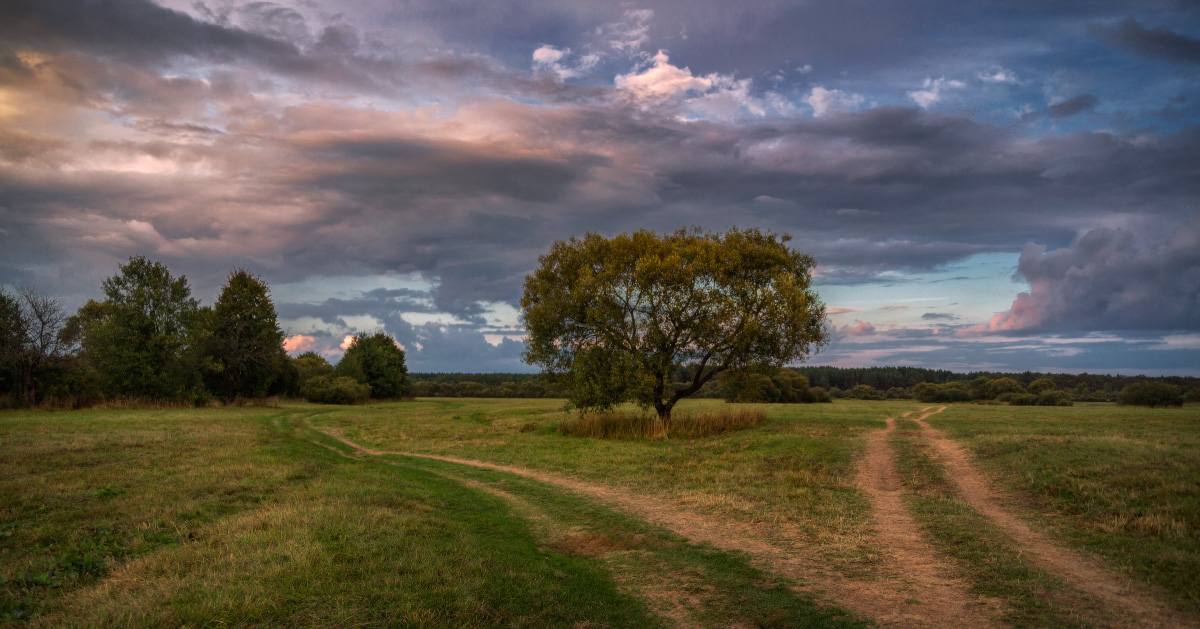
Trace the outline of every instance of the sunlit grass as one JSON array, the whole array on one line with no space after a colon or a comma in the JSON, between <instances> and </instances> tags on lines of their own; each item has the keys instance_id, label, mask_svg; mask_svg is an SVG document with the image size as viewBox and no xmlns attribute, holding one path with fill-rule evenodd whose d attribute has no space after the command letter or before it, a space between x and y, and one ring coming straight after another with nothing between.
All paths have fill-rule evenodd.
<instances>
[{"instance_id":1,"label":"sunlit grass","mask_svg":"<svg viewBox=\"0 0 1200 629\"><path fill-rule=\"evenodd\" d=\"M1162 587L1186 609L1200 610L1200 411L1196 406L1152 409L1091 403L1068 408L955 406L928 421L966 444L989 475L1029 500L1029 513L1069 543L1102 555L1138 580Z\"/></svg>"}]
</instances>

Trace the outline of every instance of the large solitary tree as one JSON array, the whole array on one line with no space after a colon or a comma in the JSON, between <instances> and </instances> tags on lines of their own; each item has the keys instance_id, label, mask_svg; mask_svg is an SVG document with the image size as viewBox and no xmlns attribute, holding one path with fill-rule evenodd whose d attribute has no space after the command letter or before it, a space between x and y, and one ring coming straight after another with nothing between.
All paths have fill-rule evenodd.
<instances>
[{"instance_id":1,"label":"large solitary tree","mask_svg":"<svg viewBox=\"0 0 1200 629\"><path fill-rule=\"evenodd\" d=\"M528 335L524 360L551 373L565 375L570 385L570 404L582 410L607 408L629 399L654 410L667 423L677 401L694 394L719 372L762 364L778 366L803 359L828 340L824 305L811 289L812 257L787 247L790 236L736 228L723 233L683 230L663 235L645 230L609 238L594 234L555 243L533 274L526 277L521 305ZM680 384L669 378L678 365L689 365L690 379Z\"/></svg>"}]
</instances>

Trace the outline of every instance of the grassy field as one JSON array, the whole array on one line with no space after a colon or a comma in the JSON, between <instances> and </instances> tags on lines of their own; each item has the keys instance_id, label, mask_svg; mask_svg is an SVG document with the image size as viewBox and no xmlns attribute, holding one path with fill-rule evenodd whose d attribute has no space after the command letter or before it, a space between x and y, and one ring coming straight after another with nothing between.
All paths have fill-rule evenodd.
<instances>
[{"instance_id":1,"label":"grassy field","mask_svg":"<svg viewBox=\"0 0 1200 629\"><path fill-rule=\"evenodd\" d=\"M855 479L867 434L884 429L885 419L926 407L911 401L765 406L767 422L745 430L698 439L604 440L561 435L556 425L569 417L555 400L433 399L352 407L285 404L278 408L0 413L0 619L28 626L296 625L327 626L849 626L872 621L841 596L890 579L869 504ZM956 405L927 420L972 450L983 472L1020 500L1013 508L1067 544L1105 558L1110 566L1152 586L1176 608L1195 613L1200 572L1200 408L1138 410L1107 406L1060 408ZM1020 626L1097 625L1080 595L1024 556L1011 540L957 498L914 425L902 420L891 441L912 518L981 600L998 601L1000 622ZM591 497L506 471L399 455L361 456L341 440L380 450L484 461L596 486L688 514L713 529L754 536L745 552L687 539L663 526ZM783 571L794 558L757 552L759 547L794 549L805 570ZM690 401L683 410L710 411L718 402Z\"/></svg>"}]
</instances>

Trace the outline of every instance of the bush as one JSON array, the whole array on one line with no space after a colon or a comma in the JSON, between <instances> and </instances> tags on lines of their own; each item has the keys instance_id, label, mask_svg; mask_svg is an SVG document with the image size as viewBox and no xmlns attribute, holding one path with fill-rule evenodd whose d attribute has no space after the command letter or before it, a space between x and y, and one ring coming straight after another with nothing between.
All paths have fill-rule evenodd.
<instances>
[{"instance_id":1,"label":"bush","mask_svg":"<svg viewBox=\"0 0 1200 629\"><path fill-rule=\"evenodd\" d=\"M823 388L818 386L809 388L809 396L812 402L823 403L832 403L832 398L830 393Z\"/></svg>"},{"instance_id":2,"label":"bush","mask_svg":"<svg viewBox=\"0 0 1200 629\"><path fill-rule=\"evenodd\" d=\"M831 387L828 391L828 395L832 398L837 399L841 399L846 397L846 393L838 387Z\"/></svg>"},{"instance_id":3,"label":"bush","mask_svg":"<svg viewBox=\"0 0 1200 629\"><path fill-rule=\"evenodd\" d=\"M862 384L858 384L852 388L849 394L850 397L862 400L880 400L884 399L883 394L874 387L870 385Z\"/></svg>"},{"instance_id":4,"label":"bush","mask_svg":"<svg viewBox=\"0 0 1200 629\"><path fill-rule=\"evenodd\" d=\"M1160 382L1136 382L1124 387L1117 400L1120 405L1135 405L1152 407L1161 406L1182 406L1183 400L1178 387Z\"/></svg>"},{"instance_id":5,"label":"bush","mask_svg":"<svg viewBox=\"0 0 1200 629\"><path fill-rule=\"evenodd\" d=\"M557 433L568 436L608 439L694 438L711 436L749 428L762 424L766 419L766 413L760 409L751 407L742 407L715 411L677 412L672 417L666 431L661 420L657 417L625 411L615 411L585 414L578 418L560 423L557 428Z\"/></svg>"},{"instance_id":6,"label":"bush","mask_svg":"<svg viewBox=\"0 0 1200 629\"><path fill-rule=\"evenodd\" d=\"M1045 392L1058 389L1057 385L1049 378L1041 378L1031 382L1027 389L1030 394L1036 395L1040 395Z\"/></svg>"},{"instance_id":7,"label":"bush","mask_svg":"<svg viewBox=\"0 0 1200 629\"><path fill-rule=\"evenodd\" d=\"M1182 398L1184 402L1200 402L1200 387L1194 387L1184 394Z\"/></svg>"},{"instance_id":8,"label":"bush","mask_svg":"<svg viewBox=\"0 0 1200 629\"><path fill-rule=\"evenodd\" d=\"M1016 406L1032 406L1037 404L1039 397L1028 393L1019 393L1017 394L1005 394L1000 397L1007 397L1008 404Z\"/></svg>"},{"instance_id":9,"label":"bush","mask_svg":"<svg viewBox=\"0 0 1200 629\"><path fill-rule=\"evenodd\" d=\"M913 394L916 399L922 402L933 402L937 403L970 401L972 398L970 393L962 382L951 382L943 385L939 385L923 382L916 385L913 389Z\"/></svg>"},{"instance_id":10,"label":"bush","mask_svg":"<svg viewBox=\"0 0 1200 629\"><path fill-rule=\"evenodd\" d=\"M358 404L366 401L370 398L371 389L369 385L359 383L355 379L348 377L342 377L330 378L326 376L316 376L308 379L301 392L302 396L309 402L326 404Z\"/></svg>"},{"instance_id":11,"label":"bush","mask_svg":"<svg viewBox=\"0 0 1200 629\"><path fill-rule=\"evenodd\" d=\"M1072 406L1073 402L1069 394L1060 390L1055 389L1045 391L1038 396L1036 404L1039 406Z\"/></svg>"},{"instance_id":12,"label":"bush","mask_svg":"<svg viewBox=\"0 0 1200 629\"><path fill-rule=\"evenodd\" d=\"M886 399L911 399L911 394L905 387L892 387L887 390L886 395Z\"/></svg>"}]
</instances>

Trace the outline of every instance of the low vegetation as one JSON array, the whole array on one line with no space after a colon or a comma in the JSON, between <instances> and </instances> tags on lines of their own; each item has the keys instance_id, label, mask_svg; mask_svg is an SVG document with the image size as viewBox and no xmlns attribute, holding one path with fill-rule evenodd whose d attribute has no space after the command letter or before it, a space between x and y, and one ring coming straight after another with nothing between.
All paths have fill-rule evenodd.
<instances>
[{"instance_id":1,"label":"low vegetation","mask_svg":"<svg viewBox=\"0 0 1200 629\"><path fill-rule=\"evenodd\" d=\"M579 417L561 422L556 429L559 434L576 437L586 437L606 439L684 439L708 437L757 426L766 421L766 414L761 408L747 407L737 407L681 412L672 415L669 424L665 424L659 417L633 411L612 411L601 413L586 413Z\"/></svg>"}]
</instances>

